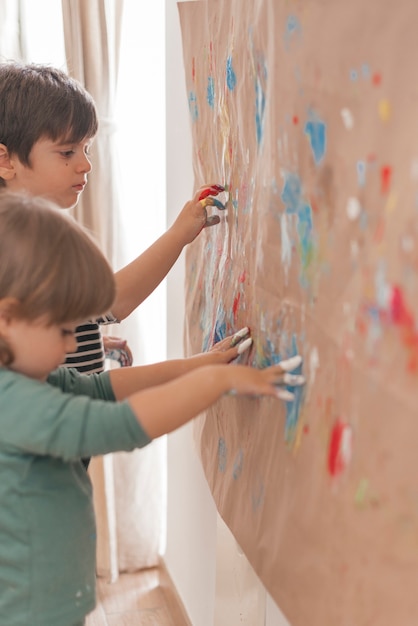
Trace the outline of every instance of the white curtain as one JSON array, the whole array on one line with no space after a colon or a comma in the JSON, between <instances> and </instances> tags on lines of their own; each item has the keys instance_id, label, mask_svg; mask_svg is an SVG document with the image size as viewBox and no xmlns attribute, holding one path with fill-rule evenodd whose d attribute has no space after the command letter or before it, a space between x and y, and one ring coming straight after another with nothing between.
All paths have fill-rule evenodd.
<instances>
[{"instance_id":1,"label":"white curtain","mask_svg":"<svg viewBox=\"0 0 418 626\"><path fill-rule=\"evenodd\" d=\"M69 73L81 82L95 99L99 115L99 132L93 147L93 170L89 177L89 183L75 212L76 218L94 232L109 260L119 265L124 253L118 235L117 171L114 114L117 85L121 29L124 0L62 0L66 56ZM156 442L146 448L129 454L119 453L93 459L89 470L94 486L96 515L98 524L98 574L114 581L120 571L134 570L157 565L162 546L164 481L160 446ZM112 327L112 334L118 334L118 327Z\"/></svg>"},{"instance_id":2,"label":"white curtain","mask_svg":"<svg viewBox=\"0 0 418 626\"><path fill-rule=\"evenodd\" d=\"M17 59L22 59L22 54L20 21L21 11L21 4L16 0L0 0L0 60Z\"/></svg>"}]
</instances>

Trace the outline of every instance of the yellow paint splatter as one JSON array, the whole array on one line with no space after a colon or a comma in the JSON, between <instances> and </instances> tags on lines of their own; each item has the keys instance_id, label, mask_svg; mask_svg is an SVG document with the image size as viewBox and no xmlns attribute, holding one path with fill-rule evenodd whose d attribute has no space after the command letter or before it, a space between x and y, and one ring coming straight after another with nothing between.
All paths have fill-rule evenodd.
<instances>
[{"instance_id":1,"label":"yellow paint splatter","mask_svg":"<svg viewBox=\"0 0 418 626\"><path fill-rule=\"evenodd\" d=\"M383 99L379 101L378 107L379 115L380 119L384 122L386 122L390 119L391 113L391 106L388 100L384 99Z\"/></svg>"}]
</instances>

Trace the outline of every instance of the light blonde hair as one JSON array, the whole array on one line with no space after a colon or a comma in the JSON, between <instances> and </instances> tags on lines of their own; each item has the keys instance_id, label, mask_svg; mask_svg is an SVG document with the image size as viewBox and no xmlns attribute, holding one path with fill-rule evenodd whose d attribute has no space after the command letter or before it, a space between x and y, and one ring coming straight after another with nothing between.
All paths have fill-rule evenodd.
<instances>
[{"instance_id":1,"label":"light blonde hair","mask_svg":"<svg viewBox=\"0 0 418 626\"><path fill-rule=\"evenodd\" d=\"M30 321L45 317L47 323L56 324L90 319L109 311L115 297L115 283L112 269L97 245L89 234L69 216L60 212L54 204L44 199L6 191L1 191L0 196L0 301L4 299L10 300L11 314L18 318ZM0 362L7 364L11 362L12 356L8 347L0 336Z\"/></svg>"}]
</instances>

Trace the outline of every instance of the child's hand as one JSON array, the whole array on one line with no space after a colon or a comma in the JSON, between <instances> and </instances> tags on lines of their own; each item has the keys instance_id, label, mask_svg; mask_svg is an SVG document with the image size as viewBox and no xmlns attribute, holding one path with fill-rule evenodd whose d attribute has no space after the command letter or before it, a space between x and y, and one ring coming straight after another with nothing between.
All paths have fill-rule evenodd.
<instances>
[{"instance_id":1,"label":"child's hand","mask_svg":"<svg viewBox=\"0 0 418 626\"><path fill-rule=\"evenodd\" d=\"M103 341L105 353L106 358L112 359L119 362L122 367L127 366L131 366L133 362L133 356L131 351L127 343L127 341L121 338L105 335L103 335Z\"/></svg>"},{"instance_id":2,"label":"child's hand","mask_svg":"<svg viewBox=\"0 0 418 626\"><path fill-rule=\"evenodd\" d=\"M216 356L216 363L228 363L232 361L251 347L253 341L251 337L251 331L247 326L232 335L225 338L218 342L209 350L207 354L214 355Z\"/></svg>"},{"instance_id":3,"label":"child's hand","mask_svg":"<svg viewBox=\"0 0 418 626\"><path fill-rule=\"evenodd\" d=\"M208 215L206 206L216 206L219 210L224 210L225 206L213 197L226 190L222 185L212 184L214 185L206 185L198 189L193 199L186 203L171 228L181 230L181 235L185 245L193 241L203 228L209 227L219 223L221 218L217 215Z\"/></svg>"},{"instance_id":4,"label":"child's hand","mask_svg":"<svg viewBox=\"0 0 418 626\"><path fill-rule=\"evenodd\" d=\"M301 375L288 373L300 366L303 358L299 355L294 356L275 365L262 369L257 369L246 366L232 365L225 374L231 380L231 389L230 393L246 395L267 395L277 397L286 401L292 401L295 395L290 391L286 389L287 386L292 387L300 386L305 384L305 378Z\"/></svg>"}]
</instances>

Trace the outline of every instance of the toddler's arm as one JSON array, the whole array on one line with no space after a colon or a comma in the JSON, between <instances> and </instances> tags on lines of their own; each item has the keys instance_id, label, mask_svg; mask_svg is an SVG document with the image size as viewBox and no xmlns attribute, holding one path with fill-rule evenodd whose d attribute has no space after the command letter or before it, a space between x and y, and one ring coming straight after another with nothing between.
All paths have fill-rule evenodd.
<instances>
[{"instance_id":1,"label":"toddler's arm","mask_svg":"<svg viewBox=\"0 0 418 626\"><path fill-rule=\"evenodd\" d=\"M287 380L289 384L298 385L303 384L304 380L301 376L293 377L285 372L282 366L278 364L261 370L241 365L210 365L201 367L165 384L139 392L129 397L128 401L140 424L150 438L155 438L173 431L186 423L213 404L224 394L231 391L238 394L253 395L263 395L292 400L292 394L284 395L286 390L278 388L278 385L285 385Z\"/></svg>"}]
</instances>

